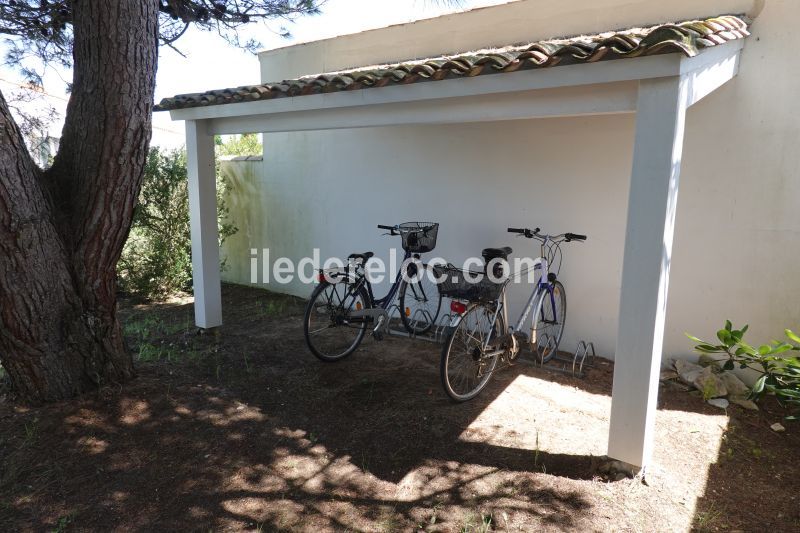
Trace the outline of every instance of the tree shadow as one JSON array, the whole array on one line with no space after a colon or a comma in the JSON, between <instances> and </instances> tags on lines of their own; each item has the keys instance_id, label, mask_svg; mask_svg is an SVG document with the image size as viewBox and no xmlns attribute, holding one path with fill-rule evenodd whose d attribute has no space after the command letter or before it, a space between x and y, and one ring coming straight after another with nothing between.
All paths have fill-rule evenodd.
<instances>
[{"instance_id":1,"label":"tree shadow","mask_svg":"<svg viewBox=\"0 0 800 533\"><path fill-rule=\"evenodd\" d=\"M254 311L265 299L284 297L226 286L227 323L217 334L207 335L166 327L147 342L172 346L180 359L139 365L140 378L125 387L104 389L98 397L36 409L16 408L0 421L5 436L0 454L0 525L6 530L37 530L71 524L83 529L184 529L188 528L339 529L361 530L460 529L488 518L499 525L527 528L536 523L567 529L591 526L591 504L577 480L593 479L594 458L588 454L540 450L537 443L518 445L500 429L474 423L506 391L510 382L522 376L541 376L541 371L521 364L507 370L471 403L453 405L441 391L438 375L439 346L394 338L381 343L370 340L355 355L336 365L321 364L306 351L293 306L286 316L267 317ZM184 323L192 307L171 307L161 317L167 325ZM516 414L509 412L505 423L513 427Z\"/></svg>"},{"instance_id":2,"label":"tree shadow","mask_svg":"<svg viewBox=\"0 0 800 533\"><path fill-rule=\"evenodd\" d=\"M733 408L728 411L729 420L723 435L716 460L709 466L703 494L696 501L692 530L701 531L800 531L800 479L796 470L797 452L800 448L800 432L788 422L786 432L777 433L769 427L787 414L772 397L760 402L761 410L756 412ZM741 512L744 501L747 512Z\"/></svg>"}]
</instances>

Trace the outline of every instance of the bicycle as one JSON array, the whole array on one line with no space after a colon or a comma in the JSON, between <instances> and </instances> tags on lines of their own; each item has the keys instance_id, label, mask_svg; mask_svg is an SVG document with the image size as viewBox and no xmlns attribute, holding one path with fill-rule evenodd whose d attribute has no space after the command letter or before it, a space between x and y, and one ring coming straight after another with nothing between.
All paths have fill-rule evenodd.
<instances>
[{"instance_id":1,"label":"bicycle","mask_svg":"<svg viewBox=\"0 0 800 533\"><path fill-rule=\"evenodd\" d=\"M376 299L366 272L366 264L374 254L370 252L350 254L347 265L340 269L320 270L318 278L319 284L312 293L304 314L304 335L306 343L312 353L321 360L327 362L339 361L354 352L363 340L368 326L374 322L373 335L379 341L389 325L394 301L399 294L400 319L406 331L412 336L426 333L434 326L441 307L441 297L433 276L427 271L431 268L421 262L421 254L432 251L435 247L438 233L438 223L409 222L393 226L377 225L379 229L388 230L390 236L400 236L405 253L403 262L388 293L382 298Z\"/></svg>"},{"instance_id":2,"label":"bicycle","mask_svg":"<svg viewBox=\"0 0 800 533\"><path fill-rule=\"evenodd\" d=\"M443 386L450 399L459 402L470 400L479 394L496 370L511 365L518 356L522 345L527 344L541 363L549 361L557 352L563 333L566 316L566 295L563 284L557 279L562 257L560 245L564 242L585 241L586 235L567 233L553 236L541 234L540 229L508 228L508 232L540 241L540 256L534 260L532 266L513 275L527 274L532 268L541 270L532 292L515 325L507 328L508 319L506 296L506 289L513 276L503 277L503 267L512 251L509 247L484 249L482 254L486 263L483 273L459 270L451 265L434 269L438 279L440 294L451 298L451 310L455 316L450 325L452 329L443 347L440 365L440 373ZM525 335L522 329L532 309L530 336ZM558 266L554 272L549 269L557 260ZM495 281L487 275L492 271ZM498 368L498 361L505 363Z\"/></svg>"}]
</instances>

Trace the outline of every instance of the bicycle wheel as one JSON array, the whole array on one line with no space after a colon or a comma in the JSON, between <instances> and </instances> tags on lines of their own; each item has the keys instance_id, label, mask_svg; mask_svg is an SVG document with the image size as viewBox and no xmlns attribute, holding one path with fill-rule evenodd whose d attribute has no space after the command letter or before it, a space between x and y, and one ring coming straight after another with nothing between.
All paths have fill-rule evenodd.
<instances>
[{"instance_id":1,"label":"bicycle wheel","mask_svg":"<svg viewBox=\"0 0 800 533\"><path fill-rule=\"evenodd\" d=\"M531 349L542 363L546 362L556 355L563 333L567 309L566 294L563 286L559 281L555 281L550 288L543 294L540 302L537 306L532 320L531 337Z\"/></svg>"},{"instance_id":2,"label":"bicycle wheel","mask_svg":"<svg viewBox=\"0 0 800 533\"><path fill-rule=\"evenodd\" d=\"M493 325L492 321L495 315L494 311L486 306L479 304L471 307L463 317L445 343L442 353L440 367L440 375L445 391L451 399L457 402L467 401L478 395L488 382L500 356L483 357L483 349L487 336L491 331L491 339L506 332L502 316L498 314ZM490 343L489 350L493 350Z\"/></svg>"},{"instance_id":3,"label":"bicycle wheel","mask_svg":"<svg viewBox=\"0 0 800 533\"><path fill-rule=\"evenodd\" d=\"M329 362L339 361L354 352L363 340L368 323L364 318L353 320L348 319L349 312L371 307L367 291L364 287L353 293L353 285L348 283L338 283L332 284L323 281L313 292L306 308L304 319L304 338L311 352L322 361Z\"/></svg>"},{"instance_id":4,"label":"bicycle wheel","mask_svg":"<svg viewBox=\"0 0 800 533\"><path fill-rule=\"evenodd\" d=\"M442 297L439 293L435 278L429 265L420 265L416 263L410 263L407 275L408 281L404 280L401 285L399 293L399 303L401 318L404 327L409 333L420 334L427 332L435 325L440 310Z\"/></svg>"}]
</instances>

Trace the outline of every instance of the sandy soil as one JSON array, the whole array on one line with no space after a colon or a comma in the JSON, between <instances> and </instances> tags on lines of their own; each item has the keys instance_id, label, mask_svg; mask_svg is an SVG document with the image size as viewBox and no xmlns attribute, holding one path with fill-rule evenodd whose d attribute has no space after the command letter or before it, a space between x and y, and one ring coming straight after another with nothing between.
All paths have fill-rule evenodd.
<instances>
[{"instance_id":1,"label":"sandy soil","mask_svg":"<svg viewBox=\"0 0 800 533\"><path fill-rule=\"evenodd\" d=\"M800 531L800 478L796 467L800 433L793 425L780 435L768 429L781 415L769 401L759 413L732 408L727 413L678 388L663 385L659 399L655 459L644 485L640 480L604 481L595 472L606 447L613 364L602 359L583 381L524 364L501 371L478 399L458 406L448 401L438 381L439 346L423 342L391 338L380 343L370 338L351 358L336 364L322 364L309 353L302 340L302 301L248 288L224 287L225 325L213 334L197 335L189 301L122 305L128 340L140 357L137 380L67 403L31 408L15 401L8 391L0 402L0 531L258 530L263 531L686 531Z\"/></svg>"}]
</instances>

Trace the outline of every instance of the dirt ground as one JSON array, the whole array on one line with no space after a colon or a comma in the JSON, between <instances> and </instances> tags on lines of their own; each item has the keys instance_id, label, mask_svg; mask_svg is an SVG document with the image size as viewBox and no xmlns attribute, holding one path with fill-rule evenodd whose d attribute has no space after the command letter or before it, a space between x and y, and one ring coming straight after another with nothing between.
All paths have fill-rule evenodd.
<instances>
[{"instance_id":1,"label":"dirt ground","mask_svg":"<svg viewBox=\"0 0 800 533\"><path fill-rule=\"evenodd\" d=\"M439 347L429 343L392 338L379 342L369 338L353 356L336 364L322 364L307 351L302 340L302 301L249 288L224 286L225 325L213 334L197 335L189 300L158 304L122 304L126 334L139 359L137 380L67 403L31 408L15 402L8 392L0 399L0 531L250 530L255 531L688 531L800 531L800 478L797 465L800 431L787 423L787 432L777 434L768 427L781 418L777 407L768 403L759 413L733 407L726 412L703 403L699 396L662 385L657 419L655 460L644 485L640 480L604 481L596 475L599 456L605 454L613 365L602 359L583 381L523 364L501 371L478 399L458 406L448 401L438 381Z\"/></svg>"}]
</instances>

